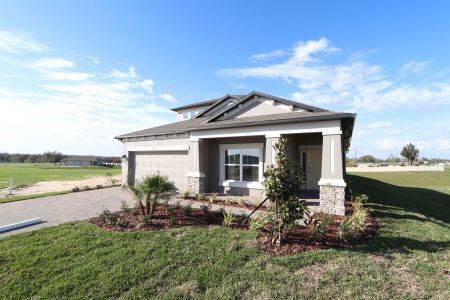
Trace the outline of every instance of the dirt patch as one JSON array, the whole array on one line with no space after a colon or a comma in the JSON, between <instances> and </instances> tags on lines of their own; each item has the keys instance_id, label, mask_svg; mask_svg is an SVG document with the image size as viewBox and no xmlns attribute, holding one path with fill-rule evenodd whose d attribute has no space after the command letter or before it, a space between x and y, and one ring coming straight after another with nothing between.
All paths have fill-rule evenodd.
<instances>
[{"instance_id":1,"label":"dirt patch","mask_svg":"<svg viewBox=\"0 0 450 300\"><path fill-rule=\"evenodd\" d=\"M344 220L344 217L337 216L333 216L331 224L323 235L317 238L314 238L313 234L313 223L306 226L297 226L293 228L287 233L283 242L281 245L273 245L270 243L271 239L270 228L266 227L264 231L260 235L257 240L258 246L264 254L273 256L290 255L304 251L310 251L316 249L341 248L351 248L365 243L377 233L379 226L373 215L370 213L366 221L366 230L357 238L345 241L339 237L338 231L340 223ZM322 214L318 213L313 216L316 219L321 220Z\"/></svg>"},{"instance_id":2,"label":"dirt patch","mask_svg":"<svg viewBox=\"0 0 450 300\"><path fill-rule=\"evenodd\" d=\"M15 188L12 196L24 196L40 194L54 192L60 192L72 190L73 188L77 187L81 190L85 189L85 187L92 189L94 189L101 185L103 187L109 186L111 184L106 180L105 176L97 176L84 179L67 181L47 181L39 182L35 184L28 186L23 186ZM4 189L0 189L0 198L4 198L8 197L9 191L9 187ZM120 183L121 181L121 175L113 177Z\"/></svg>"}]
</instances>

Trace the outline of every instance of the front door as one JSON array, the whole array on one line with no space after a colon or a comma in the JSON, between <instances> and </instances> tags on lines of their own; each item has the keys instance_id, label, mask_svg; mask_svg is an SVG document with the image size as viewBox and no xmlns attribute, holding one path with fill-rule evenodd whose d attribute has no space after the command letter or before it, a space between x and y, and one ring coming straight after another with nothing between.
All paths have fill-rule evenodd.
<instances>
[{"instance_id":1,"label":"front door","mask_svg":"<svg viewBox=\"0 0 450 300\"><path fill-rule=\"evenodd\" d=\"M319 190L319 186L318 183L320 179L321 173L321 165L322 151L319 149L306 149L300 151L300 161L302 165L305 176L305 188L308 190Z\"/></svg>"}]
</instances>

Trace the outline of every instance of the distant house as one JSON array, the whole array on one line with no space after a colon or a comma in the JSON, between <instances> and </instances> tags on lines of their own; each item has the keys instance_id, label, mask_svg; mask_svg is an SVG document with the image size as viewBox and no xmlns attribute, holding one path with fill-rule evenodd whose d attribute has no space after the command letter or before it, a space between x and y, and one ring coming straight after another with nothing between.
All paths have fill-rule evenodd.
<instances>
[{"instance_id":1,"label":"distant house","mask_svg":"<svg viewBox=\"0 0 450 300\"><path fill-rule=\"evenodd\" d=\"M123 163L122 168L123 182L133 184L144 176L158 173L168 176L181 191L188 190L195 193L204 192L212 192L263 197L263 173L275 160L276 150L274 146L282 136L288 139L287 151L289 156L299 162L305 172L304 190L310 190L320 198L320 207L323 212L345 215L345 154L349 147L355 118L355 113L335 112L254 91L247 95L227 95L221 98L195 103L172 109L177 113L177 122L117 136L123 144Z\"/></svg>"},{"instance_id":2,"label":"distant house","mask_svg":"<svg viewBox=\"0 0 450 300\"><path fill-rule=\"evenodd\" d=\"M66 166L94 166L98 165L98 161L96 158L92 157L86 157L78 156L76 157L71 157L65 158L61 160L61 164L65 165Z\"/></svg>"}]
</instances>

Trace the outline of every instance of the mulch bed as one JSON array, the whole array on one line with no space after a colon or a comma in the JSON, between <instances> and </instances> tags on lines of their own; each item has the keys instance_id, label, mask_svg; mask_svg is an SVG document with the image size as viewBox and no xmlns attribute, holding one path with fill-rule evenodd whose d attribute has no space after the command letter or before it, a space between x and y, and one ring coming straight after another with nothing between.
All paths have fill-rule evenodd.
<instances>
[{"instance_id":1,"label":"mulch bed","mask_svg":"<svg viewBox=\"0 0 450 300\"><path fill-rule=\"evenodd\" d=\"M257 206L253 204L246 202L241 203L243 204L239 204L235 202L228 202L222 199L217 199L211 204L215 204L225 206L240 208L245 208L247 209L254 210ZM195 202L208 204L211 203L208 199L203 199L201 200L194 197L177 197L180 199L185 200L189 200ZM265 201L267 202L257 210L266 211L268 210L265 206L268 202L269 201Z\"/></svg>"},{"instance_id":2,"label":"mulch bed","mask_svg":"<svg viewBox=\"0 0 450 300\"><path fill-rule=\"evenodd\" d=\"M339 237L338 232L340 223L347 217L336 216L332 216L332 223L323 235L317 238L313 238L313 223L306 226L296 226L287 233L281 245L272 245L270 242L271 237L269 224L261 230L257 238L257 246L265 255L274 256L291 255L299 252L310 251L317 249L340 248L352 248L365 243L370 239L377 234L379 227L378 223L370 211L366 223L366 230L357 238L345 241ZM208 211L206 214L203 209L192 208L192 214L186 215L183 207L176 207L165 204L157 204L153 218L145 224L142 221L142 216L135 211L131 210L126 212L121 211L112 213L118 219L113 223L99 216L90 219L89 222L109 231L118 231L122 232L131 231L155 231L170 228L174 228L186 226L196 226L223 225L223 216L221 212L213 211ZM248 220L243 216L236 216L231 228L247 230L249 226ZM316 213L311 217L317 220L321 220L323 216L321 213ZM175 224L172 220L176 220Z\"/></svg>"},{"instance_id":3,"label":"mulch bed","mask_svg":"<svg viewBox=\"0 0 450 300\"><path fill-rule=\"evenodd\" d=\"M270 242L270 229L266 228L259 236L257 239L257 245L264 254L274 256L291 255L300 252L309 251L317 249L340 248L351 248L365 243L370 239L377 234L379 227L378 223L370 211L366 223L366 230L357 238L345 241L339 237L338 231L340 223L345 219L345 217L337 216L333 216L333 222L328 228L324 235L316 239L312 236L313 228L313 224L309 224L308 226L297 226L291 229L286 235L281 245L272 245ZM323 215L321 213L317 213L312 217L315 219L321 220Z\"/></svg>"},{"instance_id":4,"label":"mulch bed","mask_svg":"<svg viewBox=\"0 0 450 300\"><path fill-rule=\"evenodd\" d=\"M223 225L223 216L221 212L213 211L209 211L206 213L201 209L192 208L192 211L190 215L186 215L183 207L179 208L174 208L172 213L169 212L170 205L164 204L158 204L155 209L152 219L145 224L142 221L142 216L132 211L125 212L121 211L112 213L118 218L114 225L100 216L89 219L89 222L109 231L154 231L169 228L174 228L188 226L198 226L219 225ZM239 228L243 229L248 228L248 222L243 222L244 218L240 216L235 216L235 220L230 228ZM177 221L174 223L170 222L170 219Z\"/></svg>"}]
</instances>

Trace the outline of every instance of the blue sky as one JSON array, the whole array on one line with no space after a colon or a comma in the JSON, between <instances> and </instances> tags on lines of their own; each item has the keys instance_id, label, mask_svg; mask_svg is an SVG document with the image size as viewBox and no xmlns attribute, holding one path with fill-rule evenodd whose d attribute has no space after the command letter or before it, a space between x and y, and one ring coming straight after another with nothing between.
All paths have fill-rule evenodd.
<instances>
[{"instance_id":1,"label":"blue sky","mask_svg":"<svg viewBox=\"0 0 450 300\"><path fill-rule=\"evenodd\" d=\"M0 8L0 115L1 136L0 151L35 153L56 149L65 153L80 154L120 155L121 144L112 138L119 134L172 122L176 118L169 108L230 93L243 94L256 90L337 111L350 111L358 113L350 155L372 154L382 158L391 154L398 155L403 145L410 141L418 146L422 156L450 158L450 17L450 2L374 1L212 1L1 1Z\"/></svg>"}]
</instances>

